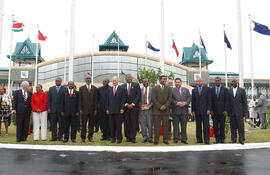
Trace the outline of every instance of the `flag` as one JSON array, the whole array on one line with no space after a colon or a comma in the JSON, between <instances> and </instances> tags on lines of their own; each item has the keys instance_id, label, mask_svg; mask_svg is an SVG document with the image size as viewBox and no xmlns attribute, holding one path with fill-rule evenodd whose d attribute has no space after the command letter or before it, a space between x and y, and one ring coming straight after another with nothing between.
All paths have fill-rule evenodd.
<instances>
[{"instance_id":1,"label":"flag","mask_svg":"<svg viewBox=\"0 0 270 175\"><path fill-rule=\"evenodd\" d=\"M23 31L24 24L20 22L18 22L14 20L13 19L12 31L16 32L20 32Z\"/></svg>"},{"instance_id":2,"label":"flag","mask_svg":"<svg viewBox=\"0 0 270 175\"><path fill-rule=\"evenodd\" d=\"M147 41L147 48L153 51L158 52L161 50L159 49L157 49L151 45L149 41Z\"/></svg>"},{"instance_id":3,"label":"flag","mask_svg":"<svg viewBox=\"0 0 270 175\"><path fill-rule=\"evenodd\" d=\"M226 35L225 30L224 32L224 42L226 43L227 47L228 48L232 50L231 44L230 43Z\"/></svg>"},{"instance_id":4,"label":"flag","mask_svg":"<svg viewBox=\"0 0 270 175\"><path fill-rule=\"evenodd\" d=\"M175 44L174 39L173 41L173 45L172 46L176 53L177 57L179 56L179 52Z\"/></svg>"},{"instance_id":5,"label":"flag","mask_svg":"<svg viewBox=\"0 0 270 175\"><path fill-rule=\"evenodd\" d=\"M38 32L38 40L45 41L46 41L47 37L48 36L44 36L39 30Z\"/></svg>"},{"instance_id":6,"label":"flag","mask_svg":"<svg viewBox=\"0 0 270 175\"><path fill-rule=\"evenodd\" d=\"M258 23L253 21L253 22L255 25L253 30L261 34L266 35L270 35L270 29L269 31L268 26L264 25Z\"/></svg>"},{"instance_id":7,"label":"flag","mask_svg":"<svg viewBox=\"0 0 270 175\"><path fill-rule=\"evenodd\" d=\"M201 45L202 45L206 53L207 53L206 48L201 36L200 37Z\"/></svg>"}]
</instances>

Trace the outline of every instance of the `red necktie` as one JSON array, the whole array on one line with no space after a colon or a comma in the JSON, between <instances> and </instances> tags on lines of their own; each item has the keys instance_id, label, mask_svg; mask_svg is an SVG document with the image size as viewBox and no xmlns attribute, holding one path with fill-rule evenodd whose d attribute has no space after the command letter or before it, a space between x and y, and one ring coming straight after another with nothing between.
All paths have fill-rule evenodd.
<instances>
[{"instance_id":1,"label":"red necktie","mask_svg":"<svg viewBox=\"0 0 270 175\"><path fill-rule=\"evenodd\" d=\"M72 90L70 88L70 97L72 97Z\"/></svg>"},{"instance_id":2,"label":"red necktie","mask_svg":"<svg viewBox=\"0 0 270 175\"><path fill-rule=\"evenodd\" d=\"M88 85L88 92L90 92L90 85Z\"/></svg>"},{"instance_id":3,"label":"red necktie","mask_svg":"<svg viewBox=\"0 0 270 175\"><path fill-rule=\"evenodd\" d=\"M181 96L180 88L178 88L179 95Z\"/></svg>"},{"instance_id":4,"label":"red necktie","mask_svg":"<svg viewBox=\"0 0 270 175\"><path fill-rule=\"evenodd\" d=\"M144 100L144 104L147 104L147 87L145 87Z\"/></svg>"},{"instance_id":5,"label":"red necktie","mask_svg":"<svg viewBox=\"0 0 270 175\"><path fill-rule=\"evenodd\" d=\"M128 83L128 96L130 93L130 83Z\"/></svg>"},{"instance_id":6,"label":"red necktie","mask_svg":"<svg viewBox=\"0 0 270 175\"><path fill-rule=\"evenodd\" d=\"M113 91L114 97L116 92L116 87L114 85Z\"/></svg>"}]
</instances>

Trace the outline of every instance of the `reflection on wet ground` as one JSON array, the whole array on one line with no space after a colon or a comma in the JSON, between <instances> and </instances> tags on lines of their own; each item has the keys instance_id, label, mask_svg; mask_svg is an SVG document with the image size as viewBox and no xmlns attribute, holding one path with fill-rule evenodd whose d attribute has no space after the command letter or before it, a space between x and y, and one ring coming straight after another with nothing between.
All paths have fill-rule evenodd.
<instances>
[{"instance_id":1,"label":"reflection on wet ground","mask_svg":"<svg viewBox=\"0 0 270 175\"><path fill-rule=\"evenodd\" d=\"M84 152L52 151L18 150L0 149L1 153L0 166L0 174L15 174L40 175L47 174L54 175L70 174L74 175L91 174L115 174L119 175L144 174L201 174L244 175L248 174L265 175L269 174L270 170L270 149L245 150L227 151L215 151L193 152L147 153L123 153L101 152Z\"/></svg>"}]
</instances>

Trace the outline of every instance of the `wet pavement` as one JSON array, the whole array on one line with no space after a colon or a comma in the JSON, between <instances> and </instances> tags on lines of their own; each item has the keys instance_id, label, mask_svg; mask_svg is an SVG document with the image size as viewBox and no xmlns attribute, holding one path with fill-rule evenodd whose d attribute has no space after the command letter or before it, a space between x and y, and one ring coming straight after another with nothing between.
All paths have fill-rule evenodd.
<instances>
[{"instance_id":1,"label":"wet pavement","mask_svg":"<svg viewBox=\"0 0 270 175\"><path fill-rule=\"evenodd\" d=\"M214 151L192 152L146 153L123 153L101 152L46 151L24 150L0 149L1 153L0 164L0 175L45 175L43 174L57 175L71 174L73 175L94 174L92 175L101 174L129 175L136 174L181 174L185 175L200 174L239 175L270 175L270 149L239 150L229 151Z\"/></svg>"}]
</instances>

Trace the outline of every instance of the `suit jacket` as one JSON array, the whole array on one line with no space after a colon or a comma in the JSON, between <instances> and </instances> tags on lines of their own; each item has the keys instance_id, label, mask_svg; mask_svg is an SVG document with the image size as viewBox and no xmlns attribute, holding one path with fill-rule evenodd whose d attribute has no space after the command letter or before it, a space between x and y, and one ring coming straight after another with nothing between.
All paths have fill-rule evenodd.
<instances>
[{"instance_id":1,"label":"suit jacket","mask_svg":"<svg viewBox=\"0 0 270 175\"><path fill-rule=\"evenodd\" d=\"M217 96L216 91L216 86L215 86L211 88L211 97L212 107L212 111L213 111L215 115L223 115L223 112L226 111L228 112L229 110L229 102L228 89L222 86L220 86L220 89L219 96Z\"/></svg>"},{"instance_id":2,"label":"suit jacket","mask_svg":"<svg viewBox=\"0 0 270 175\"><path fill-rule=\"evenodd\" d=\"M27 91L27 99L25 102L23 95L22 90L16 90L13 99L13 108L16 112L16 114L25 114L26 112L30 113L32 110L31 105L31 101L32 93Z\"/></svg>"},{"instance_id":3,"label":"suit jacket","mask_svg":"<svg viewBox=\"0 0 270 175\"><path fill-rule=\"evenodd\" d=\"M98 109L100 113L102 113L106 112L107 109L108 99L109 92L110 86L104 87L106 86L101 86L103 87L98 88Z\"/></svg>"},{"instance_id":4,"label":"suit jacket","mask_svg":"<svg viewBox=\"0 0 270 175\"><path fill-rule=\"evenodd\" d=\"M124 88L122 86L118 86L117 90L116 91L115 96L113 93L113 87L109 87L108 101L107 104L107 110L109 110L110 114L119 114L121 109L123 109L124 111L126 99L125 95L126 95Z\"/></svg>"},{"instance_id":5,"label":"suit jacket","mask_svg":"<svg viewBox=\"0 0 270 175\"><path fill-rule=\"evenodd\" d=\"M63 93L61 108L61 112L64 112L65 116L75 116L78 111L79 113L78 103L79 95L77 91L75 90L73 90L72 97L70 97L70 94L69 89L65 89L65 91Z\"/></svg>"},{"instance_id":6,"label":"suit jacket","mask_svg":"<svg viewBox=\"0 0 270 175\"><path fill-rule=\"evenodd\" d=\"M131 103L135 104L134 110L139 110L139 103L141 95L141 92L140 87L138 83L132 82L131 85L130 94L128 95L127 83L124 83L122 86L124 90L126 98L125 104L133 104Z\"/></svg>"},{"instance_id":7,"label":"suit jacket","mask_svg":"<svg viewBox=\"0 0 270 175\"><path fill-rule=\"evenodd\" d=\"M91 89L89 93L86 85L84 85L79 88L79 110L82 110L85 116L86 115L93 114L96 109L97 111L98 101L98 91L96 87L92 85L91 84Z\"/></svg>"},{"instance_id":8,"label":"suit jacket","mask_svg":"<svg viewBox=\"0 0 270 175\"><path fill-rule=\"evenodd\" d=\"M152 103L152 87L148 86L149 89L148 94L148 102L150 106ZM144 91L145 87L142 87L141 90L141 98L139 102L139 106L140 105L144 104L144 94L145 92Z\"/></svg>"},{"instance_id":9,"label":"suit jacket","mask_svg":"<svg viewBox=\"0 0 270 175\"><path fill-rule=\"evenodd\" d=\"M152 97L153 107L152 112L153 110L153 115L170 115L170 108L172 100L172 92L170 87L166 85L165 85L163 89L162 90L159 84L152 89ZM162 111L161 112L160 108L163 104L164 105L166 106L166 110Z\"/></svg>"},{"instance_id":10,"label":"suit jacket","mask_svg":"<svg viewBox=\"0 0 270 175\"><path fill-rule=\"evenodd\" d=\"M232 87L229 91L229 98L230 108L229 115L232 116L239 116L243 117L245 115L243 114L248 112L247 99L245 90L243 88L239 88L238 86L236 93L235 98L233 94L233 89Z\"/></svg>"},{"instance_id":11,"label":"suit jacket","mask_svg":"<svg viewBox=\"0 0 270 175\"><path fill-rule=\"evenodd\" d=\"M49 88L49 91L47 97L47 108L51 110L51 113L56 114L54 113L61 112L61 99L63 95L63 93L67 88L63 86L60 87L62 88L60 88L58 93L57 94L56 86L53 86Z\"/></svg>"},{"instance_id":12,"label":"suit jacket","mask_svg":"<svg viewBox=\"0 0 270 175\"><path fill-rule=\"evenodd\" d=\"M188 113L188 108L191 101L191 96L189 90L187 88L181 87L181 95L179 94L178 89L176 86L175 88L173 88L172 92L173 110L173 114L176 115L184 115L182 114L187 115ZM186 106L182 107L178 106L177 103L180 102L186 102L187 104Z\"/></svg>"},{"instance_id":13,"label":"suit jacket","mask_svg":"<svg viewBox=\"0 0 270 175\"><path fill-rule=\"evenodd\" d=\"M211 95L210 88L206 86L203 86L202 88L201 95L199 95L198 87L194 88L192 91L192 112L195 112L195 115L205 115L207 114L207 110L211 110Z\"/></svg>"},{"instance_id":14,"label":"suit jacket","mask_svg":"<svg viewBox=\"0 0 270 175\"><path fill-rule=\"evenodd\" d=\"M258 110L258 113L261 114L267 113L267 100L265 96L261 95L258 101L258 104L256 106Z\"/></svg>"}]
</instances>

